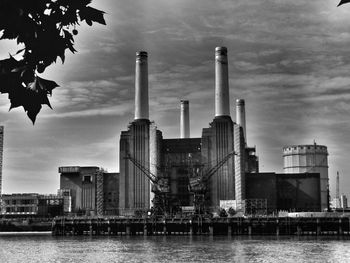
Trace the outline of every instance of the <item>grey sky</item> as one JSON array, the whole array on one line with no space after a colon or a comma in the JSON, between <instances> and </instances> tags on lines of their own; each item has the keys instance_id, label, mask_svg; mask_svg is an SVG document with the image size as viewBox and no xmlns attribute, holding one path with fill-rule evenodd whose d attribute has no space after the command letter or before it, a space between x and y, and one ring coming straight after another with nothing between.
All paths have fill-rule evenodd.
<instances>
[{"instance_id":1,"label":"grey sky","mask_svg":"<svg viewBox=\"0 0 350 263\"><path fill-rule=\"evenodd\" d=\"M84 25L79 31L76 43L77 55L68 55L64 65L57 64L44 72L43 77L56 80L61 87L55 89L51 99L54 110L43 108L34 127L20 108L8 113L9 104L6 95L0 96L0 116L5 128L5 146L3 180L3 192L30 192L53 193L59 186L58 165L91 165L102 166L111 171L118 171L119 134L133 118L134 78L135 52L139 50L149 51L150 118L155 121L165 138L179 137L179 99L190 99L191 131L193 137L200 137L201 131L214 118L214 48L219 45L228 47L229 64L231 113L234 119L234 101L238 98L246 99L248 144L257 146L261 171L282 171L282 146L290 144L312 144L313 140L328 147L329 155L329 174L331 191L334 192L335 174L339 169L341 177L341 191L350 195L349 158L345 153L350 151L350 124L349 119L350 103L350 6L336 7L337 1L320 0L316 1L296 0L292 1L272 0L199 0L135 0L131 1L113 0L94 1L93 6L106 11L107 26L96 25L91 28ZM0 41L0 57L6 57L9 51L15 50L10 43Z\"/></svg>"}]
</instances>

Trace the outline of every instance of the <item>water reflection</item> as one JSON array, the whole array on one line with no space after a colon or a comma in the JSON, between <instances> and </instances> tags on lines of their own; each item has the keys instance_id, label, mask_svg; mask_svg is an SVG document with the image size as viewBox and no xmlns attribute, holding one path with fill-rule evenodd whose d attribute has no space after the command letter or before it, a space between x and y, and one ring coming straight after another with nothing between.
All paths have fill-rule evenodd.
<instances>
[{"instance_id":1,"label":"water reflection","mask_svg":"<svg viewBox=\"0 0 350 263\"><path fill-rule=\"evenodd\" d=\"M132 262L253 262L349 262L350 256L350 238L339 238L291 237L258 236L244 237L172 236L163 236L145 237L141 236L121 237L53 237L49 235L10 235L0 235L0 262Z\"/></svg>"}]
</instances>

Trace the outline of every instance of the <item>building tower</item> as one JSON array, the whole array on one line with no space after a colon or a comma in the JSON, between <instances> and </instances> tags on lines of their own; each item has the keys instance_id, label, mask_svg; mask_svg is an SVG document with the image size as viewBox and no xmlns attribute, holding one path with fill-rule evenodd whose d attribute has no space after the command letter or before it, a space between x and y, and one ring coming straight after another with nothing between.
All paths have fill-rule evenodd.
<instances>
[{"instance_id":1,"label":"building tower","mask_svg":"<svg viewBox=\"0 0 350 263\"><path fill-rule=\"evenodd\" d=\"M120 139L120 180L119 189L120 195L119 204L119 208L125 211L130 210L132 214L134 209L146 209L150 208L151 190L150 180L143 174L141 170L134 166L129 160L125 158L129 155L139 161L146 169L150 169L150 129L148 95L148 54L144 51L136 52L135 83L135 114L134 121L129 124L127 131L122 131Z\"/></svg>"},{"instance_id":2,"label":"building tower","mask_svg":"<svg viewBox=\"0 0 350 263\"><path fill-rule=\"evenodd\" d=\"M189 110L189 101L187 100L181 100L180 103L180 138L190 138L190 127Z\"/></svg>"},{"instance_id":3,"label":"building tower","mask_svg":"<svg viewBox=\"0 0 350 263\"><path fill-rule=\"evenodd\" d=\"M342 194L340 197L340 206L343 210L344 209L348 208L347 199L346 195Z\"/></svg>"},{"instance_id":4,"label":"building tower","mask_svg":"<svg viewBox=\"0 0 350 263\"><path fill-rule=\"evenodd\" d=\"M244 140L245 144L247 144L246 127L245 109L245 100L243 99L237 99L236 102L236 121L237 125L241 126L243 131Z\"/></svg>"},{"instance_id":5,"label":"building tower","mask_svg":"<svg viewBox=\"0 0 350 263\"><path fill-rule=\"evenodd\" d=\"M202 134L202 161L206 164L208 168L215 165L226 156L233 151L233 123L230 116L229 91L228 70L227 47L217 47L215 50L215 117L209 128L204 128ZM209 206L220 206L220 200L235 200L235 194L234 161L231 158L211 177L208 188L210 202Z\"/></svg>"},{"instance_id":6,"label":"building tower","mask_svg":"<svg viewBox=\"0 0 350 263\"><path fill-rule=\"evenodd\" d=\"M315 143L312 145L297 145L285 146L283 149L284 173L320 173L320 179L321 209L324 210L328 209L328 156L327 147L322 145L318 145Z\"/></svg>"},{"instance_id":7,"label":"building tower","mask_svg":"<svg viewBox=\"0 0 350 263\"><path fill-rule=\"evenodd\" d=\"M0 126L0 198L2 194L2 178L3 162L3 151L4 135L4 126Z\"/></svg>"},{"instance_id":8,"label":"building tower","mask_svg":"<svg viewBox=\"0 0 350 263\"><path fill-rule=\"evenodd\" d=\"M338 199L339 201L340 197L339 184L339 173L337 170L336 185L336 199Z\"/></svg>"},{"instance_id":9,"label":"building tower","mask_svg":"<svg viewBox=\"0 0 350 263\"><path fill-rule=\"evenodd\" d=\"M247 147L246 140L247 142L246 133L245 108L245 101L242 99L236 99L236 123L234 126L234 149L237 155L235 155L235 191L236 209L242 209L242 204L245 199L245 172L248 161L246 158L246 145Z\"/></svg>"}]
</instances>

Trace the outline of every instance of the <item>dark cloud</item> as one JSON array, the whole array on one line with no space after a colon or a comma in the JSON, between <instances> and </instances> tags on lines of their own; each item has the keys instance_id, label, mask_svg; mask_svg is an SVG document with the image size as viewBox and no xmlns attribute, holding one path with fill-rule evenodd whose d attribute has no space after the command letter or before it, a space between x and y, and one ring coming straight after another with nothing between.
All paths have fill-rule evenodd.
<instances>
[{"instance_id":1,"label":"dark cloud","mask_svg":"<svg viewBox=\"0 0 350 263\"><path fill-rule=\"evenodd\" d=\"M336 8L336 3L324 0L316 1L244 0L174 0L170 1L152 0L117 1L107 0L94 3L98 8L106 11L107 26L87 27L80 28L76 44L79 53L75 55L68 55L65 65L54 65L43 76L57 80L61 87L54 91L52 102L54 112L45 108L33 128L20 109L7 114L8 105L6 99L0 99L0 115L6 127L5 137L4 192L36 191L27 183L30 176L38 192L54 192L58 185L57 165L100 165L112 171L118 170L118 141L120 133L133 118L135 51L144 50L149 52L150 117L163 132L164 138L177 137L179 133L179 99L190 99L191 131L194 137L201 136L201 128L208 126L214 115L214 47L223 45L228 47L231 101L231 112L234 117L234 99L246 98L248 139L249 143L257 146L263 171L282 171L282 146L289 144L312 143L314 139L321 144L327 145L330 153L329 159L331 191L334 187L335 170L345 173L349 168L346 158L340 153L350 151L344 141L348 141L350 98L349 91L350 53L349 8ZM344 179L345 192L349 194L350 179ZM0 56L8 54L1 47Z\"/></svg>"}]
</instances>

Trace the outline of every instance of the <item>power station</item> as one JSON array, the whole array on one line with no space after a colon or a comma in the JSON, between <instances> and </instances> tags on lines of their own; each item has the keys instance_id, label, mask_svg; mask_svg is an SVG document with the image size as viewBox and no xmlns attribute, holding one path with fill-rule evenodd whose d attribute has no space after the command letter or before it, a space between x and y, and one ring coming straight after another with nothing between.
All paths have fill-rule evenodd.
<instances>
[{"instance_id":1,"label":"power station","mask_svg":"<svg viewBox=\"0 0 350 263\"><path fill-rule=\"evenodd\" d=\"M135 104L135 120L129 124L128 130L121 133L120 142L120 189L119 209L148 209L152 206L151 182L144 173L131 162L129 156L140 163L143 168L153 173L156 177L161 176L168 180L169 187L168 200L172 201L172 206L177 207L190 206L194 200L188 189L189 182L191 175L195 169L205 171L215 166L231 152L236 151L237 157L229 159L216 170L214 175L209 179L207 192L205 198L206 205L210 207L216 207L220 205L220 200L232 200L244 198L244 190L240 189L244 186L241 181L244 176L243 169L245 165L245 141L242 128L231 120L230 113L227 48L218 46L215 51L215 116L207 129L203 129L201 138L190 138L189 101L182 100L180 106L181 110L180 121L180 139L163 139L162 132L158 130L155 124L149 121L148 84L148 76L147 53L143 51L136 53ZM244 121L244 102L240 101L241 115L240 120ZM241 127L246 127L243 122ZM236 162L238 166L236 170L235 166Z\"/></svg>"},{"instance_id":2,"label":"power station","mask_svg":"<svg viewBox=\"0 0 350 263\"><path fill-rule=\"evenodd\" d=\"M238 210L245 210L249 207L266 211L284 208L298 210L306 208L313 211L319 211L329 206L325 198L325 180L328 176L315 168L315 163L311 165L314 169L294 170L289 167L285 167L285 172L290 174L259 174L259 161L254 147L249 147L247 143L245 105L245 101L241 99L236 99L236 123L230 117L230 103L227 47L216 47L215 52L215 115L207 128L202 128L202 136L198 138L190 138L189 100L180 100L180 138L164 139L161 131L157 127L155 123L149 120L148 73L148 54L144 51L136 52L135 87L135 117L126 130L121 132L120 143L119 208L122 214L127 214L137 210L146 210L157 204L173 212L191 206L197 209L205 207L206 211L213 211L220 207L229 205ZM278 185L289 185L283 190L293 194L289 198L304 196L298 201L306 203L293 208L293 202L279 201ZM324 150L324 146L313 149L319 154ZM284 152L284 158L288 158L286 153L290 147L285 147ZM272 184L260 180L264 177L269 179ZM302 174L297 178L298 172ZM255 189L254 193L249 189ZM261 188L255 186L260 184ZM307 183L307 187L302 186Z\"/></svg>"}]
</instances>

